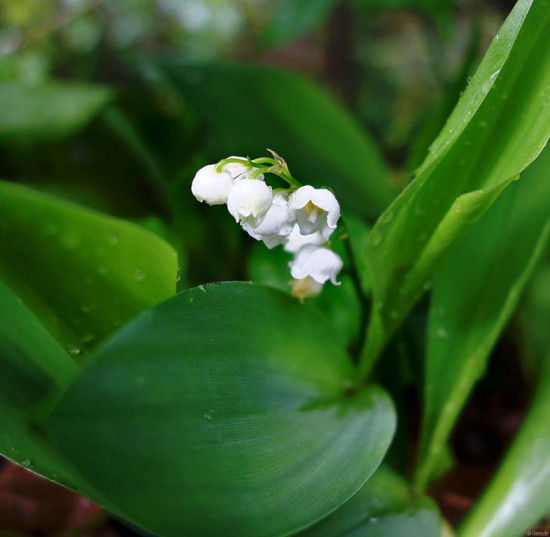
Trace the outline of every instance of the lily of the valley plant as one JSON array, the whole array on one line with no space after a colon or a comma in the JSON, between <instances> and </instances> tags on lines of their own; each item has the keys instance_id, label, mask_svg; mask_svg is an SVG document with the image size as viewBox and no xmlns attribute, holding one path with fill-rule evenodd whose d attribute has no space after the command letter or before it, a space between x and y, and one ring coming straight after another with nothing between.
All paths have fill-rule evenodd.
<instances>
[{"instance_id":1,"label":"lily of the valley plant","mask_svg":"<svg viewBox=\"0 0 550 537\"><path fill-rule=\"evenodd\" d=\"M273 151L273 158L265 157L255 159L233 156L203 167L196 173L191 186L192 192L197 199L210 205L227 205L228 211L247 233L256 240L261 241L270 249L282 244L286 251L294 254L294 259L288 264L293 279L289 282L292 287L292 295L300 298L316 296L321 292L324 283L329 280L338 286L337 276L343 266L342 259L331 249L330 239L337 227L340 214L340 206L333 193L326 188L315 188L309 185L301 186L291 175L285 161ZM291 187L274 189L265 182L265 174L274 174L287 182Z\"/></svg>"}]
</instances>

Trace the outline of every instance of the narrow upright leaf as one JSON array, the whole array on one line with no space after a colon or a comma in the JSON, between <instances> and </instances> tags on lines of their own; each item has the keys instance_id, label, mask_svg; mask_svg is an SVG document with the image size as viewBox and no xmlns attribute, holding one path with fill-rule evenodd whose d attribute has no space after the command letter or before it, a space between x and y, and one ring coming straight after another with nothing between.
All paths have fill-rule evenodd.
<instances>
[{"instance_id":1,"label":"narrow upright leaf","mask_svg":"<svg viewBox=\"0 0 550 537\"><path fill-rule=\"evenodd\" d=\"M447 252L485 212L507 185L529 164L536 158L546 143L550 132L550 40L548 29L550 22L550 10L545 0L520 0L496 36L485 57L442 132L432 145L428 156L409 186L378 220L370 235L366 250L366 255L374 292L374 304L362 366L364 375L368 372L388 339L421 294Z\"/></svg>"},{"instance_id":2,"label":"narrow upright leaf","mask_svg":"<svg viewBox=\"0 0 550 537\"><path fill-rule=\"evenodd\" d=\"M479 223L475 225L463 242L456 247L447 259L434 281L429 323L425 380L424 418L420 460L415 480L418 487L425 486L431 476L462 407L473 386L485 369L487 358L497 339L516 307L525 284L548 242L550 231L550 183L547 178L550 167L550 150L546 148L537 161L526 171L520 181L510 186Z\"/></svg>"},{"instance_id":3,"label":"narrow upright leaf","mask_svg":"<svg viewBox=\"0 0 550 537\"><path fill-rule=\"evenodd\" d=\"M457 533L457 537L513 537L523 535L550 511L550 460L548 456L550 448L550 354L547 354L534 399L520 430L504 460L500 465L497 472L479 501L474 506ZM526 535L544 535L544 532L533 532Z\"/></svg>"}]
</instances>

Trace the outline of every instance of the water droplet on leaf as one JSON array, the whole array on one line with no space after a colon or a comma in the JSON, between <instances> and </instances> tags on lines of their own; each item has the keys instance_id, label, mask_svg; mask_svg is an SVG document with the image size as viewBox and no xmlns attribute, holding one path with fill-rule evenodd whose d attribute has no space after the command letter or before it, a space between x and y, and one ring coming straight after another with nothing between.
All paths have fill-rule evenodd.
<instances>
[{"instance_id":1,"label":"water droplet on leaf","mask_svg":"<svg viewBox=\"0 0 550 537\"><path fill-rule=\"evenodd\" d=\"M94 310L94 306L90 304L91 305L81 305L79 308L80 312L84 314L89 314Z\"/></svg>"},{"instance_id":2,"label":"water droplet on leaf","mask_svg":"<svg viewBox=\"0 0 550 537\"><path fill-rule=\"evenodd\" d=\"M146 279L146 275L144 271L140 269L136 269L134 272L134 280L139 283L142 282Z\"/></svg>"},{"instance_id":3,"label":"water droplet on leaf","mask_svg":"<svg viewBox=\"0 0 550 537\"><path fill-rule=\"evenodd\" d=\"M110 246L115 246L117 245L119 241L118 237L114 232L107 237L107 244Z\"/></svg>"},{"instance_id":4,"label":"water droplet on leaf","mask_svg":"<svg viewBox=\"0 0 550 537\"><path fill-rule=\"evenodd\" d=\"M67 347L67 349L70 354L75 356L80 354L81 350L76 346L72 344L68 344Z\"/></svg>"}]
</instances>

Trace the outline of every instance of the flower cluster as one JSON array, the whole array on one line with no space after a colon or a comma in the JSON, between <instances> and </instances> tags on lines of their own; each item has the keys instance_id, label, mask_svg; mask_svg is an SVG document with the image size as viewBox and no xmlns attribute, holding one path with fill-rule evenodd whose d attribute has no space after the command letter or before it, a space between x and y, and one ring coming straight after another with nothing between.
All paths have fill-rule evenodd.
<instances>
[{"instance_id":1,"label":"flower cluster","mask_svg":"<svg viewBox=\"0 0 550 537\"><path fill-rule=\"evenodd\" d=\"M229 212L247 233L256 240L261 240L270 249L282 244L286 251L294 254L294 258L289 264L292 279L292 295L300 298L318 295L327 279L338 286L336 278L343 265L342 260L327 244L337 225L340 214L339 204L332 192L326 189L317 189L309 185L299 186L281 157L273 153L273 158L263 158L252 160L241 157L228 157L217 164L203 167L195 175L191 188L193 195L200 201L212 205L226 204ZM290 189L274 189L265 182L266 172L277 175L289 183Z\"/></svg>"}]
</instances>

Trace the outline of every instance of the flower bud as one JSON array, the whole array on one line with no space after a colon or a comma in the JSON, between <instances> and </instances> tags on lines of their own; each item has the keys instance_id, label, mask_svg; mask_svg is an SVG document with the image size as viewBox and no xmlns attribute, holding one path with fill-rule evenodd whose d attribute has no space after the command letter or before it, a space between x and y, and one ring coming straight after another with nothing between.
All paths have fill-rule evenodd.
<instances>
[{"instance_id":1,"label":"flower bud","mask_svg":"<svg viewBox=\"0 0 550 537\"><path fill-rule=\"evenodd\" d=\"M193 195L201 202L205 202L210 205L220 205L227 202L228 196L234 185L234 181L229 173L222 171L218 172L215 165L208 165L198 170L194 178L191 187Z\"/></svg>"},{"instance_id":2,"label":"flower bud","mask_svg":"<svg viewBox=\"0 0 550 537\"><path fill-rule=\"evenodd\" d=\"M306 245L297 253L295 259L289 263L292 277L296 279L302 279L309 276L319 283L323 284L330 279L333 284L339 285L336 279L337 275L343 267L342 259L336 253L329 249L312 245Z\"/></svg>"}]
</instances>

